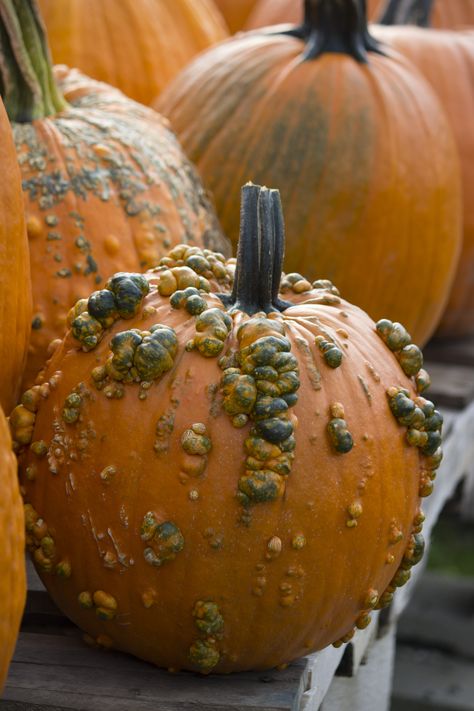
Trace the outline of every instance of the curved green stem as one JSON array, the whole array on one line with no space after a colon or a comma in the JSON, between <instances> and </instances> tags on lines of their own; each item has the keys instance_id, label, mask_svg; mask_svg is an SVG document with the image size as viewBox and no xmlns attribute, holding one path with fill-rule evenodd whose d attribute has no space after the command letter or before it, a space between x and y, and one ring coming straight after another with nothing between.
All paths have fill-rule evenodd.
<instances>
[{"instance_id":1,"label":"curved green stem","mask_svg":"<svg viewBox=\"0 0 474 711\"><path fill-rule=\"evenodd\" d=\"M53 78L51 58L44 28L35 0L0 0L0 90L10 121L24 123L58 113L66 108L67 104L57 87Z\"/></svg>"},{"instance_id":2,"label":"curved green stem","mask_svg":"<svg viewBox=\"0 0 474 711\"><path fill-rule=\"evenodd\" d=\"M304 19L301 25L283 33L306 41L306 48L303 55L305 59L310 60L315 59L326 53L340 53L349 55L361 63L368 63L368 52L383 53L377 42L369 33L367 25L366 0L304 0Z\"/></svg>"},{"instance_id":3,"label":"curved green stem","mask_svg":"<svg viewBox=\"0 0 474 711\"><path fill-rule=\"evenodd\" d=\"M421 27L429 27L431 24L431 15L433 7L433 0L387 0L386 4L378 21L379 24L390 25L403 25L412 24Z\"/></svg>"},{"instance_id":4,"label":"curved green stem","mask_svg":"<svg viewBox=\"0 0 474 711\"><path fill-rule=\"evenodd\" d=\"M272 190L249 183L242 188L240 235L232 295L218 294L219 297L229 310L239 310L251 315L261 312L283 311L292 304L282 301L278 296L284 252L284 225L280 198L278 190Z\"/></svg>"}]
</instances>

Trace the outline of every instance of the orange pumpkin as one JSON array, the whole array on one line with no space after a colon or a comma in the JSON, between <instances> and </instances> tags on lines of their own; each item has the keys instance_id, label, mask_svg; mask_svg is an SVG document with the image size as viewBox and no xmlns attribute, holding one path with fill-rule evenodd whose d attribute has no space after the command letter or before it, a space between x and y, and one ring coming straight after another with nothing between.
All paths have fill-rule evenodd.
<instances>
[{"instance_id":1,"label":"orange pumpkin","mask_svg":"<svg viewBox=\"0 0 474 711\"><path fill-rule=\"evenodd\" d=\"M157 106L169 117L188 155L197 165L206 185L214 194L218 214L225 231L235 244L238 235L239 205L234 192L252 174L260 184L279 184L288 212L288 267L315 278L320 270L373 317L401 318L417 341L424 343L434 330L445 307L458 258L461 235L460 174L459 161L451 129L432 89L406 60L381 55L358 17L356 0L335 4L328 0L310 0L305 24L285 33L283 28L243 34L201 54L165 91Z\"/></svg>"},{"instance_id":2,"label":"orange pumpkin","mask_svg":"<svg viewBox=\"0 0 474 711\"><path fill-rule=\"evenodd\" d=\"M474 114L474 44L471 38L462 33L445 30L432 30L419 27L395 26L391 27L374 26L373 31L376 37L406 56L426 78L437 94L445 110L453 128L461 162L463 193L463 242L461 256L448 303L437 332L440 337L460 337L474 334L474 144L474 132L471 125Z\"/></svg>"},{"instance_id":3,"label":"orange pumpkin","mask_svg":"<svg viewBox=\"0 0 474 711\"><path fill-rule=\"evenodd\" d=\"M260 28L265 26L283 23L300 23L303 19L303 12L302 3L294 0L258 0L253 11L249 16L245 24L245 29L247 30ZM376 12L380 5L380 0L368 0L367 5L367 16L372 20L375 16Z\"/></svg>"},{"instance_id":4,"label":"orange pumpkin","mask_svg":"<svg viewBox=\"0 0 474 711\"><path fill-rule=\"evenodd\" d=\"M332 643L340 644L369 623L371 610L388 604L422 553L420 496L428 496L441 455L441 417L420 393L429 383L420 352L402 325L382 319L376 326L364 312L342 299L327 279L312 284L293 272L280 281L283 252L283 221L277 192L248 185L243 189L242 232L237 261L184 245L173 249L158 267L144 275L120 273L70 312L71 330L55 351L39 383L26 393L11 417L14 438L22 453L22 479L26 492L27 543L42 579L59 607L100 646L117 647L164 667L221 672L269 668Z\"/></svg>"},{"instance_id":5,"label":"orange pumpkin","mask_svg":"<svg viewBox=\"0 0 474 711\"><path fill-rule=\"evenodd\" d=\"M421 0L413 0L402 4L395 0L386 0L386 2L380 2L375 16L382 24L415 24L420 25L427 24L438 29L461 29L465 26L474 26L474 0Z\"/></svg>"},{"instance_id":6,"label":"orange pumpkin","mask_svg":"<svg viewBox=\"0 0 474 711\"><path fill-rule=\"evenodd\" d=\"M0 406L0 534L2 542L0 550L0 695L6 678L11 657L14 650L25 601L26 589L24 555L24 546L25 542L23 508L18 485L16 459L12 451L10 435L5 417Z\"/></svg>"},{"instance_id":7,"label":"orange pumpkin","mask_svg":"<svg viewBox=\"0 0 474 711\"><path fill-rule=\"evenodd\" d=\"M21 179L9 123L2 101L0 99L0 162L4 177L0 185L0 370L0 405L8 414L16 403L20 390L21 380L26 359L31 323L31 284L28 251L21 184Z\"/></svg>"},{"instance_id":8,"label":"orange pumpkin","mask_svg":"<svg viewBox=\"0 0 474 711\"><path fill-rule=\"evenodd\" d=\"M258 4L258 0L213 0L222 14L232 34L242 29L246 22L254 7Z\"/></svg>"},{"instance_id":9,"label":"orange pumpkin","mask_svg":"<svg viewBox=\"0 0 474 711\"><path fill-rule=\"evenodd\" d=\"M197 53L228 36L224 23L212 0L114 0L112 10L110 0L39 0L39 5L45 20L50 40L54 61L78 68L93 78L106 82L118 88L130 97L145 104L150 104L168 83Z\"/></svg>"},{"instance_id":10,"label":"orange pumpkin","mask_svg":"<svg viewBox=\"0 0 474 711\"><path fill-rule=\"evenodd\" d=\"M33 330L25 383L30 384L44 363L49 343L64 333L67 312L71 305L117 270L142 268L154 265L171 245L182 242L227 249L214 213L195 171L184 155L168 123L153 111L129 100L117 90L63 67L58 68L53 77L46 50L42 57L45 72L22 77L27 58L34 62L35 41L45 46L45 40L33 1L28 0L21 5L22 11L10 17L19 21L23 35L18 37L14 22L2 21L3 29L11 39L15 54L4 53L0 71L16 80L4 82L6 107L11 120L24 188L33 285ZM14 82L31 82L35 90L19 95L27 98L19 105Z\"/></svg>"}]
</instances>

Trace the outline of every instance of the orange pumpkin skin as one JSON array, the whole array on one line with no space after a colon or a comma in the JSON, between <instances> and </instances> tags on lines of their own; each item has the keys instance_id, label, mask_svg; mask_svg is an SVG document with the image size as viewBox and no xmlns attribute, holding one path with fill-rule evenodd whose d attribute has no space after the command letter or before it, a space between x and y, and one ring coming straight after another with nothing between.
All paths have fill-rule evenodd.
<instances>
[{"instance_id":1,"label":"orange pumpkin skin","mask_svg":"<svg viewBox=\"0 0 474 711\"><path fill-rule=\"evenodd\" d=\"M28 248L26 233L20 175L9 123L2 101L0 99L0 164L7 179L3 180L0 189L0 363L0 405L8 414L15 405L20 389L22 375L26 360L31 322L31 285Z\"/></svg>"},{"instance_id":2,"label":"orange pumpkin skin","mask_svg":"<svg viewBox=\"0 0 474 711\"><path fill-rule=\"evenodd\" d=\"M30 248L33 289L33 325L30 350L24 384L31 384L44 363L50 342L64 333L67 311L77 299L85 296L112 273L122 270L136 270L154 265L170 246L183 241L228 249L210 204L194 169L184 155L168 123L152 110L133 102L113 88L85 77L77 71L59 67L54 74L69 106L65 112L26 124L13 124L13 132L22 173Z\"/></svg>"},{"instance_id":3,"label":"orange pumpkin skin","mask_svg":"<svg viewBox=\"0 0 474 711\"><path fill-rule=\"evenodd\" d=\"M382 26L374 25L372 29L375 36L404 55L424 76L436 92L452 126L459 152L461 164L463 195L463 240L460 260L447 305L436 334L443 337L462 337L474 334L474 222L474 133L471 129L471 118L474 114L474 46L471 38L460 32L432 30L410 26Z\"/></svg>"},{"instance_id":4,"label":"orange pumpkin skin","mask_svg":"<svg viewBox=\"0 0 474 711\"><path fill-rule=\"evenodd\" d=\"M134 302L135 315L100 331L96 347L83 351L91 332L92 301L80 303L71 313L72 330L54 352L39 384L27 393L11 420L17 446L23 445L22 479L26 492L27 541L42 578L57 604L99 645L125 650L163 667L219 672L269 668L351 636L354 625L367 626L371 608L388 603L396 586L406 582L423 517L419 509L419 495L428 495L440 453L428 456L407 443L406 431L391 414L388 400L403 387L405 400L417 397L413 379L406 376L365 312L340 299L330 283L310 284L297 274L283 280L281 297L291 305L282 313L248 315L237 308L227 313L215 291L230 293L234 264L184 246L173 250L162 266L139 277L142 299ZM159 359L168 368L155 380L142 381L138 369L115 377L125 362L138 364L138 350L130 357L129 344L155 324L174 329L175 341ZM283 415L261 422L249 404L257 390L276 406L275 391L293 393L299 376L298 396L285 395L290 405ZM205 311L196 318L186 311L183 291L173 289L192 285L205 289L192 297ZM325 345L338 351L340 367L322 357ZM45 522L35 540L34 529L38 520ZM126 283L129 275L119 275L115 282ZM342 427L343 442L332 427ZM270 357L271 348L286 350Z\"/></svg>"},{"instance_id":5,"label":"orange pumpkin skin","mask_svg":"<svg viewBox=\"0 0 474 711\"><path fill-rule=\"evenodd\" d=\"M216 4L224 18L231 33L233 34L243 29L249 16L250 16L255 6L258 5L258 0L214 0L215 6Z\"/></svg>"},{"instance_id":6,"label":"orange pumpkin skin","mask_svg":"<svg viewBox=\"0 0 474 711\"><path fill-rule=\"evenodd\" d=\"M368 65L341 54L326 53L317 59L304 61L301 54L304 45L299 39L268 32L254 32L230 40L200 55L164 92L156 107L169 117L188 155L195 162L206 185L214 195L218 215L225 232L235 244L238 233L239 207L234 193L251 175L259 184L279 184L287 213L287 268L314 277L323 272L351 301L355 301L375 319L385 316L402 320L418 343L424 344L435 329L444 310L458 260L461 237L461 194L459 161L451 129L433 91L406 60L369 53ZM398 278L403 273L403 289Z\"/></svg>"},{"instance_id":7,"label":"orange pumpkin skin","mask_svg":"<svg viewBox=\"0 0 474 711\"><path fill-rule=\"evenodd\" d=\"M9 429L3 412L0 407L0 533L2 541L0 552L0 692L2 691L15 645L25 602L26 590L24 555L25 540L23 508L19 488L17 474L17 462L12 450L12 444Z\"/></svg>"},{"instance_id":8,"label":"orange pumpkin skin","mask_svg":"<svg viewBox=\"0 0 474 711\"><path fill-rule=\"evenodd\" d=\"M93 78L114 85L135 100L149 105L172 78L198 53L209 46L226 38L228 34L223 21L211 0L121 0L115 3L112 11L108 0L38 0L47 28L54 61L76 67Z\"/></svg>"}]
</instances>

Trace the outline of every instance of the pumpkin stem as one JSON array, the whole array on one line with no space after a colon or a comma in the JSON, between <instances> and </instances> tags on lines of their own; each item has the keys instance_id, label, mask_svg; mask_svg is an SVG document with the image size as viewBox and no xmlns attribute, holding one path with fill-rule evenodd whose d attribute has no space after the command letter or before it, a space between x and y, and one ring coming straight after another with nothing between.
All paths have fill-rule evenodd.
<instances>
[{"instance_id":1,"label":"pumpkin stem","mask_svg":"<svg viewBox=\"0 0 474 711\"><path fill-rule=\"evenodd\" d=\"M291 305L278 298L284 253L284 224L279 191L249 183L242 188L240 234L232 295L217 294L230 311L242 311L250 315L261 312L283 311Z\"/></svg>"},{"instance_id":2,"label":"pumpkin stem","mask_svg":"<svg viewBox=\"0 0 474 711\"><path fill-rule=\"evenodd\" d=\"M307 60L315 59L326 53L341 53L351 56L360 63L368 63L368 52L383 53L377 42L369 33L367 25L366 0L304 0L304 19L302 25L282 33L304 40L307 46L302 56Z\"/></svg>"},{"instance_id":3,"label":"pumpkin stem","mask_svg":"<svg viewBox=\"0 0 474 711\"><path fill-rule=\"evenodd\" d=\"M386 4L378 21L379 24L390 25L403 25L412 24L421 27L429 27L431 24L431 15L433 7L433 0L387 0Z\"/></svg>"},{"instance_id":4,"label":"pumpkin stem","mask_svg":"<svg viewBox=\"0 0 474 711\"><path fill-rule=\"evenodd\" d=\"M67 104L59 91L53 78L51 58L45 31L35 0L0 0L0 91L9 117L12 122L24 123L58 113L66 108Z\"/></svg>"}]
</instances>

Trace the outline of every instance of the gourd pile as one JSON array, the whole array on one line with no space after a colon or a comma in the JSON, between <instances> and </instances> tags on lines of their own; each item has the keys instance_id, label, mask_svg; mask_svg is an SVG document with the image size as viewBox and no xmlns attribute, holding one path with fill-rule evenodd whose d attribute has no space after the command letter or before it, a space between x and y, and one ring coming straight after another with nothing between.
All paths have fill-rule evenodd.
<instances>
[{"instance_id":1,"label":"gourd pile","mask_svg":"<svg viewBox=\"0 0 474 711\"><path fill-rule=\"evenodd\" d=\"M421 500L430 494L442 456L442 417L425 393L430 383L420 348L431 336L461 337L474 335L474 241L472 203L472 136L474 44L470 32L403 26L414 19L427 25L430 3L389 1L382 12L385 25L367 28L365 0L307 0L301 3L300 25L272 26L224 39L245 24L255 27L266 2L183 1L118 0L112 12L101 13L101 2L0 0L1 59L0 154L7 178L0 187L0 402L9 420L11 440L0 409L0 529L4 543L0 557L0 685L5 681L25 599L24 542L48 591L60 609L82 629L89 644L126 651L164 668L218 673L278 666L330 644L341 645L370 623L372 612L388 605L423 553ZM451 23L474 24L474 8L464 1L465 14ZM442 14L443 0L433 0L436 25L450 23ZM53 67L41 7L56 60L73 65ZM369 2L371 17L382 9ZM222 39L193 60L190 56Z\"/></svg>"}]
</instances>

